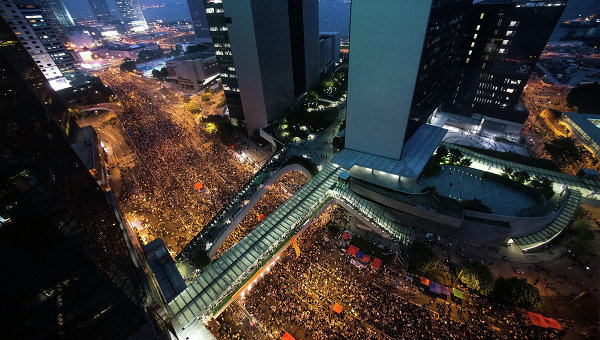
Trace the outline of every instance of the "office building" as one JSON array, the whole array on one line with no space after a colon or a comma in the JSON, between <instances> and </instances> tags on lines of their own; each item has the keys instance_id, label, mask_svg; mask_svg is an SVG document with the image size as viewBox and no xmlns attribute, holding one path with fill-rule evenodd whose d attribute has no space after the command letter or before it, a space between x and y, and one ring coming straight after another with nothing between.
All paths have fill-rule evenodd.
<instances>
[{"instance_id":1,"label":"office building","mask_svg":"<svg viewBox=\"0 0 600 340\"><path fill-rule=\"evenodd\" d=\"M544 48L566 5L566 0L527 1L523 0L504 1L498 0L484 0L472 5L466 29L461 63L461 73L454 96L445 108L449 112L466 115L478 114L491 118L483 121L484 129L486 124L498 125L503 121L516 123L522 125L528 117L527 111L518 109L520 96Z\"/></svg>"},{"instance_id":2,"label":"office building","mask_svg":"<svg viewBox=\"0 0 600 340\"><path fill-rule=\"evenodd\" d=\"M202 88L206 79L219 73L219 67L216 58L213 53L199 52L194 52L187 55L167 61L165 65L169 75L169 79L175 81L184 89L192 91L197 91Z\"/></svg>"},{"instance_id":3,"label":"office building","mask_svg":"<svg viewBox=\"0 0 600 340\"><path fill-rule=\"evenodd\" d=\"M194 29L195 35L197 42L204 43L212 43L209 27L203 2L203 0L187 0L188 5L192 21L192 25Z\"/></svg>"},{"instance_id":4,"label":"office building","mask_svg":"<svg viewBox=\"0 0 600 340\"><path fill-rule=\"evenodd\" d=\"M359 0L352 2L350 35L352 40L349 57L349 70L345 144L347 149L393 160L400 160L407 135L407 128L425 43L433 0L412 1Z\"/></svg>"},{"instance_id":5,"label":"office building","mask_svg":"<svg viewBox=\"0 0 600 340\"><path fill-rule=\"evenodd\" d=\"M53 13L59 25L67 28L74 27L75 23L68 10L64 4L61 0L36 0L37 4L43 9L47 10Z\"/></svg>"},{"instance_id":6,"label":"office building","mask_svg":"<svg viewBox=\"0 0 600 340\"><path fill-rule=\"evenodd\" d=\"M415 121L426 122L431 114L445 101L449 98L455 89L460 70L457 66L460 62L462 55L461 47L465 29L465 23L473 0L436 0L432 2L426 30L422 54L411 107L410 119Z\"/></svg>"},{"instance_id":7,"label":"office building","mask_svg":"<svg viewBox=\"0 0 600 340\"><path fill-rule=\"evenodd\" d=\"M0 248L3 272L0 313L4 324L11 325L3 330L3 339L124 339L137 332L147 321L144 305L146 299L139 271L133 258L114 205L110 204L106 193L101 190L71 148L64 134L54 121L66 115L66 109L48 86L44 77L23 46L5 23L4 19L0 19L0 108L2 115L0 122L0 153L3 160L0 164Z\"/></svg>"},{"instance_id":8,"label":"office building","mask_svg":"<svg viewBox=\"0 0 600 340\"><path fill-rule=\"evenodd\" d=\"M87 0L90 7L94 15L96 20L101 23L105 23L114 20L114 19L106 2L106 0Z\"/></svg>"},{"instance_id":9,"label":"office building","mask_svg":"<svg viewBox=\"0 0 600 340\"><path fill-rule=\"evenodd\" d=\"M10 0L8 1L0 2L0 10L5 18L10 28L24 46L51 85L53 89L58 90L69 87L71 81L75 80L77 75L74 58L61 42L57 32L54 28L41 7L33 0Z\"/></svg>"},{"instance_id":10,"label":"office building","mask_svg":"<svg viewBox=\"0 0 600 340\"><path fill-rule=\"evenodd\" d=\"M256 133L258 129L279 118L287 106L291 104L297 96L318 83L319 74L318 4L316 0L303 1L299 0L284 1L266 0L238 1L232 0L218 1L204 0L206 11L216 55L219 62L230 117L236 120L243 120L249 133Z\"/></svg>"},{"instance_id":11,"label":"office building","mask_svg":"<svg viewBox=\"0 0 600 340\"><path fill-rule=\"evenodd\" d=\"M322 32L319 34L319 38L320 62L319 67L320 73L322 77L327 75L334 69L335 63L339 61L340 57L340 45L341 37L339 32L330 33Z\"/></svg>"},{"instance_id":12,"label":"office building","mask_svg":"<svg viewBox=\"0 0 600 340\"><path fill-rule=\"evenodd\" d=\"M140 6L138 0L115 0L116 5L119 13L121 15L122 21L126 26L130 33L144 32L148 30L148 26L143 14Z\"/></svg>"}]
</instances>

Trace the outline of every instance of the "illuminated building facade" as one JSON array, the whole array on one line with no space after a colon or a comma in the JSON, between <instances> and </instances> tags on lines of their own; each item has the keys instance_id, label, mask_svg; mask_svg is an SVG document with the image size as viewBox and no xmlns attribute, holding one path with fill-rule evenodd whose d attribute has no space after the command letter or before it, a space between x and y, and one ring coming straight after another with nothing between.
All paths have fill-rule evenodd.
<instances>
[{"instance_id":1,"label":"illuminated building facade","mask_svg":"<svg viewBox=\"0 0 600 340\"><path fill-rule=\"evenodd\" d=\"M148 26L143 14L140 6L138 0L115 0L115 3L124 23L127 27L130 32L143 32L148 30Z\"/></svg>"},{"instance_id":2,"label":"illuminated building facade","mask_svg":"<svg viewBox=\"0 0 600 340\"><path fill-rule=\"evenodd\" d=\"M58 90L69 87L71 81L75 79L76 75L75 62L73 57L60 40L58 34L47 17L42 8L33 0L8 0L10 1L0 2L0 14L4 17L10 28L21 42L51 85L53 89Z\"/></svg>"}]
</instances>

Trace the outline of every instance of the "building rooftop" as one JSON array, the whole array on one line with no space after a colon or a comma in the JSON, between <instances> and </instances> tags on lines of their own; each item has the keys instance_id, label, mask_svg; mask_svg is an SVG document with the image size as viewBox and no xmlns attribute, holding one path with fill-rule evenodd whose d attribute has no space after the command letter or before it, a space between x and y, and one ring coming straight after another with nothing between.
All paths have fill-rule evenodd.
<instances>
[{"instance_id":1,"label":"building rooftop","mask_svg":"<svg viewBox=\"0 0 600 340\"><path fill-rule=\"evenodd\" d=\"M78 156L83 163L87 170L95 169L96 157L96 147L94 144L95 136L95 132L92 126L85 126L87 127L73 129L69 137L71 141L71 146Z\"/></svg>"},{"instance_id":2,"label":"building rooftop","mask_svg":"<svg viewBox=\"0 0 600 340\"><path fill-rule=\"evenodd\" d=\"M344 149L333 158L332 162L350 170L355 165L362 167L379 171L398 176L410 178L417 178L420 174L429 159L446 134L447 130L430 125L423 124L412 135L405 144L403 148L401 159L397 160L352 150L348 149Z\"/></svg>"},{"instance_id":3,"label":"building rooftop","mask_svg":"<svg viewBox=\"0 0 600 340\"><path fill-rule=\"evenodd\" d=\"M169 301L187 288L187 286L181 275L177 269L174 261L167 250L163 241L159 237L143 247L145 252L150 266L153 272L166 300Z\"/></svg>"},{"instance_id":4,"label":"building rooftop","mask_svg":"<svg viewBox=\"0 0 600 340\"><path fill-rule=\"evenodd\" d=\"M565 112L564 115L568 118L582 130L588 137L592 139L595 143L600 145L600 114L583 114L579 113Z\"/></svg>"}]
</instances>

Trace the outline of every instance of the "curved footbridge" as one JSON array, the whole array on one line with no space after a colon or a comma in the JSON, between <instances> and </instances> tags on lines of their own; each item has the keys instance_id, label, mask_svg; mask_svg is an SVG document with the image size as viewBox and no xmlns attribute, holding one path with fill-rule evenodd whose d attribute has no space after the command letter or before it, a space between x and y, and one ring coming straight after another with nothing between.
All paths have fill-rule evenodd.
<instances>
[{"instance_id":1,"label":"curved footbridge","mask_svg":"<svg viewBox=\"0 0 600 340\"><path fill-rule=\"evenodd\" d=\"M171 316L174 328L181 336L194 338L190 330L198 327L201 319L208 316L237 291L302 227L312 222L315 216L328 201L333 200L360 216L362 220L377 228L398 242L408 243L412 235L410 230L399 225L384 209L372 204L350 191L345 183L339 178L344 169L334 164L329 164L291 197L271 214L243 239L230 249L197 277L186 289L167 305Z\"/></svg>"}]
</instances>

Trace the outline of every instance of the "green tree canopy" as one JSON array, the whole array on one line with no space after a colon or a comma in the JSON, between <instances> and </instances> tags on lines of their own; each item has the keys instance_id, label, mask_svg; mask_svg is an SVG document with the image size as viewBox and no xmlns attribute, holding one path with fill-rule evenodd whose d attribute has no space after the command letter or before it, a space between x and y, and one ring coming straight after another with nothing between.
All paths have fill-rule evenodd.
<instances>
[{"instance_id":1,"label":"green tree canopy","mask_svg":"<svg viewBox=\"0 0 600 340\"><path fill-rule=\"evenodd\" d=\"M550 142L544 143L544 149L554 160L558 162L560 166L564 167L570 164L576 164L580 162L582 158L591 156L590 154L584 146L576 142L573 138L567 137L561 137L550 140Z\"/></svg>"},{"instance_id":2,"label":"green tree canopy","mask_svg":"<svg viewBox=\"0 0 600 340\"><path fill-rule=\"evenodd\" d=\"M434 251L430 247L425 244L417 241L413 242L409 248L409 259L408 270L415 273L425 276L432 273L436 271L438 264L438 258Z\"/></svg>"},{"instance_id":3,"label":"green tree canopy","mask_svg":"<svg viewBox=\"0 0 600 340\"><path fill-rule=\"evenodd\" d=\"M494 285L494 280L491 272L489 268L485 265L481 263L477 262L471 262L461 269L459 276L459 280L469 288L477 291L483 295L487 295L491 293L493 289Z\"/></svg>"},{"instance_id":4,"label":"green tree canopy","mask_svg":"<svg viewBox=\"0 0 600 340\"><path fill-rule=\"evenodd\" d=\"M501 277L495 281L494 288L491 294L492 299L498 303L513 307L523 308L531 310L539 308L543 302L538 289L534 286L530 284L524 279L513 277L508 279Z\"/></svg>"}]
</instances>

